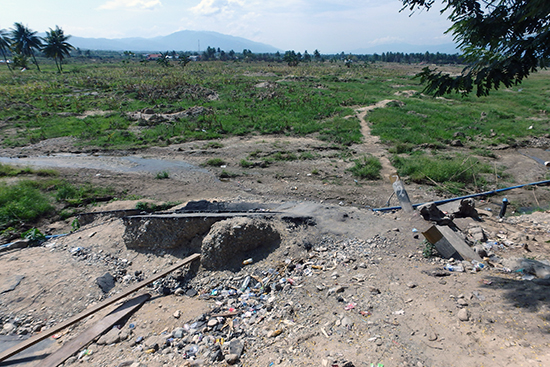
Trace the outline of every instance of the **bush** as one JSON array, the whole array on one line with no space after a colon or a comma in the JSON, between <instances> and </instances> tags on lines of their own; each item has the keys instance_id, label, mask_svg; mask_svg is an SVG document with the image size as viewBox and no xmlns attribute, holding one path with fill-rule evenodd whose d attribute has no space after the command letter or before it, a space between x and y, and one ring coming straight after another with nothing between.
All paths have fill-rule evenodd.
<instances>
[{"instance_id":1,"label":"bush","mask_svg":"<svg viewBox=\"0 0 550 367\"><path fill-rule=\"evenodd\" d=\"M34 185L32 181L24 180L12 185L8 185L4 183L0 183L0 226L3 227L9 226L10 224L22 221L27 222L31 222L35 221L44 215L54 210L47 197L38 190Z\"/></svg>"},{"instance_id":2,"label":"bush","mask_svg":"<svg viewBox=\"0 0 550 367\"><path fill-rule=\"evenodd\" d=\"M169 172L167 171L160 171L162 172L158 172L155 177L157 179L168 179L169 177Z\"/></svg>"},{"instance_id":3,"label":"bush","mask_svg":"<svg viewBox=\"0 0 550 367\"><path fill-rule=\"evenodd\" d=\"M381 178L380 173L382 166L378 158L371 156L367 157L363 157L363 159L354 160L355 164L354 166L348 169L353 175L362 178L372 180L376 180Z\"/></svg>"},{"instance_id":4,"label":"bush","mask_svg":"<svg viewBox=\"0 0 550 367\"><path fill-rule=\"evenodd\" d=\"M223 165L226 165L226 163L223 159L219 158L211 158L213 159L209 159L206 163L206 165L215 167L219 167Z\"/></svg>"}]
</instances>

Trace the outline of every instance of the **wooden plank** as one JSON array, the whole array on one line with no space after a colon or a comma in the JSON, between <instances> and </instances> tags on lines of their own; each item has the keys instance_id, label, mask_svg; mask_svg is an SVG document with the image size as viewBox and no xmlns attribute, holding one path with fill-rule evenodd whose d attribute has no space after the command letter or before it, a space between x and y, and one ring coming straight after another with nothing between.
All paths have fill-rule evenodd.
<instances>
[{"instance_id":1,"label":"wooden plank","mask_svg":"<svg viewBox=\"0 0 550 367\"><path fill-rule=\"evenodd\" d=\"M97 337L109 329L117 322L134 311L150 298L150 294L146 293L127 301L101 320L74 339L67 342L58 350L49 356L40 363L40 367L56 367L73 355L85 347Z\"/></svg>"},{"instance_id":2,"label":"wooden plank","mask_svg":"<svg viewBox=\"0 0 550 367\"><path fill-rule=\"evenodd\" d=\"M0 362L41 341L75 323L114 303L124 298L145 286L163 277L189 263L200 258L200 254L193 254L186 258L181 262L166 270L158 274L153 277L136 284L120 294L115 295L69 319L56 326L44 331L5 351L0 354Z\"/></svg>"}]
</instances>

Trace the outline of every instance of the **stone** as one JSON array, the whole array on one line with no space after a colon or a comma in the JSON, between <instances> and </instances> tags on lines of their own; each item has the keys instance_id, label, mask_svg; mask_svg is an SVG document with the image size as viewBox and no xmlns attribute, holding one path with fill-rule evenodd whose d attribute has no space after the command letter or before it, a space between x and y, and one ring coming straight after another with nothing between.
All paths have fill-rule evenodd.
<instances>
[{"instance_id":1,"label":"stone","mask_svg":"<svg viewBox=\"0 0 550 367\"><path fill-rule=\"evenodd\" d=\"M353 321L350 318L346 316L341 321L341 323L342 327L349 328L350 328L354 325Z\"/></svg>"},{"instance_id":2,"label":"stone","mask_svg":"<svg viewBox=\"0 0 550 367\"><path fill-rule=\"evenodd\" d=\"M97 342L98 345L108 345L118 343L120 340L120 330L115 327L108 332L102 336L100 338Z\"/></svg>"},{"instance_id":3,"label":"stone","mask_svg":"<svg viewBox=\"0 0 550 367\"><path fill-rule=\"evenodd\" d=\"M370 293L375 294L379 294L382 292L377 288L372 286L368 286L367 289L368 289Z\"/></svg>"},{"instance_id":4,"label":"stone","mask_svg":"<svg viewBox=\"0 0 550 367\"><path fill-rule=\"evenodd\" d=\"M3 329L6 333L10 333L12 332L17 328L15 324L11 323L6 323L3 325Z\"/></svg>"},{"instance_id":5,"label":"stone","mask_svg":"<svg viewBox=\"0 0 550 367\"><path fill-rule=\"evenodd\" d=\"M195 297L198 293L195 289L191 288L192 289L187 290L185 293L186 296L191 297Z\"/></svg>"},{"instance_id":6,"label":"stone","mask_svg":"<svg viewBox=\"0 0 550 367\"><path fill-rule=\"evenodd\" d=\"M97 278L96 277L96 282L101 289L104 293L108 293L115 285L115 280L113 276L109 273L105 273L104 275Z\"/></svg>"},{"instance_id":7,"label":"stone","mask_svg":"<svg viewBox=\"0 0 550 367\"><path fill-rule=\"evenodd\" d=\"M239 361L239 356L235 354L228 354L225 356L225 360L228 364L232 365L235 364Z\"/></svg>"},{"instance_id":8,"label":"stone","mask_svg":"<svg viewBox=\"0 0 550 367\"><path fill-rule=\"evenodd\" d=\"M229 350L229 354L234 354L238 356L239 359L242 354L244 349L244 345L242 341L238 339L235 339L230 342Z\"/></svg>"},{"instance_id":9,"label":"stone","mask_svg":"<svg viewBox=\"0 0 550 367\"><path fill-rule=\"evenodd\" d=\"M174 291L174 295L179 296L183 296L181 295L185 294L185 292L182 288L178 288Z\"/></svg>"},{"instance_id":10,"label":"stone","mask_svg":"<svg viewBox=\"0 0 550 367\"><path fill-rule=\"evenodd\" d=\"M406 284L408 288L413 288L417 287L417 284L413 282L409 282Z\"/></svg>"},{"instance_id":11,"label":"stone","mask_svg":"<svg viewBox=\"0 0 550 367\"><path fill-rule=\"evenodd\" d=\"M165 336L151 336L144 340L144 349L146 350L150 349L159 350L163 350L166 345L167 340Z\"/></svg>"},{"instance_id":12,"label":"stone","mask_svg":"<svg viewBox=\"0 0 550 367\"><path fill-rule=\"evenodd\" d=\"M207 326L212 328L216 326L217 324L218 326L218 320L216 318L212 318L208 321Z\"/></svg>"},{"instance_id":13,"label":"stone","mask_svg":"<svg viewBox=\"0 0 550 367\"><path fill-rule=\"evenodd\" d=\"M179 319L181 316L181 312L182 311L178 310L174 312L173 315L174 318Z\"/></svg>"},{"instance_id":14,"label":"stone","mask_svg":"<svg viewBox=\"0 0 550 367\"><path fill-rule=\"evenodd\" d=\"M464 308L460 310L459 311L457 315L460 321L466 322L464 321L469 321L470 317L470 312L466 309Z\"/></svg>"},{"instance_id":15,"label":"stone","mask_svg":"<svg viewBox=\"0 0 550 367\"><path fill-rule=\"evenodd\" d=\"M175 338L179 339L182 338L186 330L180 327L175 329L172 332L172 337Z\"/></svg>"},{"instance_id":16,"label":"stone","mask_svg":"<svg viewBox=\"0 0 550 367\"><path fill-rule=\"evenodd\" d=\"M477 226L470 228L468 231L470 235L474 240L475 241L482 242L486 242L487 240L486 234L485 233L481 227Z\"/></svg>"},{"instance_id":17,"label":"stone","mask_svg":"<svg viewBox=\"0 0 550 367\"><path fill-rule=\"evenodd\" d=\"M345 288L342 286L335 286L337 287L330 288L327 293L327 295L330 295L344 292Z\"/></svg>"}]
</instances>

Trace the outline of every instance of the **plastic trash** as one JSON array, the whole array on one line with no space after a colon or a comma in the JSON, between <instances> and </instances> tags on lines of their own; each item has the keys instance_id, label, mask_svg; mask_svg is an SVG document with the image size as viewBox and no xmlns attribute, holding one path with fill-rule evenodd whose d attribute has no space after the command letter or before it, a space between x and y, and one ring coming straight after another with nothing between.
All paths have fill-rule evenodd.
<instances>
[{"instance_id":1,"label":"plastic trash","mask_svg":"<svg viewBox=\"0 0 550 367\"><path fill-rule=\"evenodd\" d=\"M447 263L444 268L445 269L452 272L464 272L464 267L461 265L463 264L454 265L450 265L452 264Z\"/></svg>"},{"instance_id":2,"label":"plastic trash","mask_svg":"<svg viewBox=\"0 0 550 367\"><path fill-rule=\"evenodd\" d=\"M251 258L245 260L241 263L244 265L248 265L253 263L253 259Z\"/></svg>"}]
</instances>

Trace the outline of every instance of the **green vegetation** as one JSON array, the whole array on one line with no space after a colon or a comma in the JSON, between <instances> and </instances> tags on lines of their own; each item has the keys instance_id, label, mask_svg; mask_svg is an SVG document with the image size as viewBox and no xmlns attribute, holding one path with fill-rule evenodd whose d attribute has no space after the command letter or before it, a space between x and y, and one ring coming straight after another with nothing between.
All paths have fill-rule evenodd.
<instances>
[{"instance_id":1,"label":"green vegetation","mask_svg":"<svg viewBox=\"0 0 550 367\"><path fill-rule=\"evenodd\" d=\"M51 202L51 199L38 189L33 181L28 180L24 180L12 185L4 183L0 183L0 228L5 228L16 225L21 222L35 222L41 217L53 212L54 208Z\"/></svg>"},{"instance_id":2,"label":"green vegetation","mask_svg":"<svg viewBox=\"0 0 550 367\"><path fill-rule=\"evenodd\" d=\"M393 164L398 170L399 176L406 176L415 182L425 184L436 184L440 188L455 194L461 194L463 189L468 185L477 189L482 188L487 182L483 174L488 174L493 172L492 167L487 164L483 164L476 158L472 156L464 156L460 155L454 156L446 155L433 157L423 154L418 154L408 157L393 156Z\"/></svg>"},{"instance_id":3,"label":"green vegetation","mask_svg":"<svg viewBox=\"0 0 550 367\"><path fill-rule=\"evenodd\" d=\"M240 163L239 164L241 167L246 168L254 167L256 165L252 162L248 161L245 159L241 159Z\"/></svg>"},{"instance_id":4,"label":"green vegetation","mask_svg":"<svg viewBox=\"0 0 550 367\"><path fill-rule=\"evenodd\" d=\"M544 71L530 76L521 86L493 92L487 97L451 95L437 100L419 93L422 87L412 74L420 69L415 66L358 62L363 59L349 55L345 57L328 62L302 60L291 68L282 59L272 62L209 61L187 63L185 67L164 67L154 62L142 62L128 53L125 64L110 58L95 62L74 58L64 60L64 73L58 73L54 63L41 62L42 74L33 69L13 74L6 68L0 68L0 95L8 97L0 100L0 144L4 147L23 146L51 138L72 136L83 146L96 146L102 149L133 149L197 141L196 149L218 149L224 146L218 139L244 135L271 135L313 138L324 142L322 155L336 161L351 161L355 163L350 171L357 177L375 179L379 170L369 157L360 157L353 145L362 143L361 127L354 110L357 106L367 106L388 98L400 101L368 112L367 118L372 134L379 136L391 153L394 164L403 178L431 185L454 193L481 189L494 183L494 148L519 145L530 136L544 136L550 133L548 81L550 73ZM321 155L313 151L296 151L283 143L278 146L252 152L238 164L243 168L263 167L276 162L319 159ZM448 150L449 145L462 145L475 157L469 160ZM0 176L16 176L40 173L26 173L24 168L16 172L0 164ZM203 165L217 167L226 165L227 157L210 159ZM155 114L153 118L145 119L136 112ZM159 172L157 178L168 178L168 173Z\"/></svg>"},{"instance_id":5,"label":"green vegetation","mask_svg":"<svg viewBox=\"0 0 550 367\"><path fill-rule=\"evenodd\" d=\"M361 159L354 160L354 166L348 169L353 175L365 179L372 180L376 180L380 179L380 173L382 166L378 158L371 156L366 156Z\"/></svg>"},{"instance_id":6,"label":"green vegetation","mask_svg":"<svg viewBox=\"0 0 550 367\"><path fill-rule=\"evenodd\" d=\"M170 176L169 171L163 170L165 171L161 171L156 174L155 179L168 179Z\"/></svg>"},{"instance_id":7,"label":"green vegetation","mask_svg":"<svg viewBox=\"0 0 550 367\"><path fill-rule=\"evenodd\" d=\"M21 168L8 165L0 164L0 177L13 177L21 175L29 175L34 174L38 176L52 176L54 177L58 175L57 171L50 169L34 169L30 167Z\"/></svg>"},{"instance_id":8,"label":"green vegetation","mask_svg":"<svg viewBox=\"0 0 550 367\"><path fill-rule=\"evenodd\" d=\"M165 211L175 206L180 204L180 202L166 202L161 204L157 204L145 202L138 202L136 205L136 209L147 212L152 213L150 212Z\"/></svg>"},{"instance_id":9,"label":"green vegetation","mask_svg":"<svg viewBox=\"0 0 550 367\"><path fill-rule=\"evenodd\" d=\"M114 189L96 187L90 184L75 185L65 180L57 178L57 172L50 170L34 170L30 168L19 168L6 165L0 165L0 177L7 176L16 177L14 182L8 183L0 180L0 233L15 233L22 228L28 228L28 224L36 224L40 219L57 217L64 219L77 214L80 208L98 201L104 201L112 199L114 194Z\"/></svg>"},{"instance_id":10,"label":"green vegetation","mask_svg":"<svg viewBox=\"0 0 550 367\"><path fill-rule=\"evenodd\" d=\"M509 88L520 83L532 73L547 66L550 52L550 43L548 39L548 21L550 13L550 3L546 0L534 0L530 1L520 0L444 0L442 14L446 14L452 24L448 31L463 52L463 58L468 65L458 76L452 76L448 73L430 69L427 66L419 76L426 82L426 92L438 95L454 92L464 94L471 93L475 88L477 96L485 96L492 90L498 90L501 85ZM434 0L402 0L404 7L413 11L417 9L429 9L437 2Z\"/></svg>"},{"instance_id":11,"label":"green vegetation","mask_svg":"<svg viewBox=\"0 0 550 367\"><path fill-rule=\"evenodd\" d=\"M219 167L225 165L226 165L226 163L223 159L219 158L214 158L210 159L204 164L208 166Z\"/></svg>"}]
</instances>

